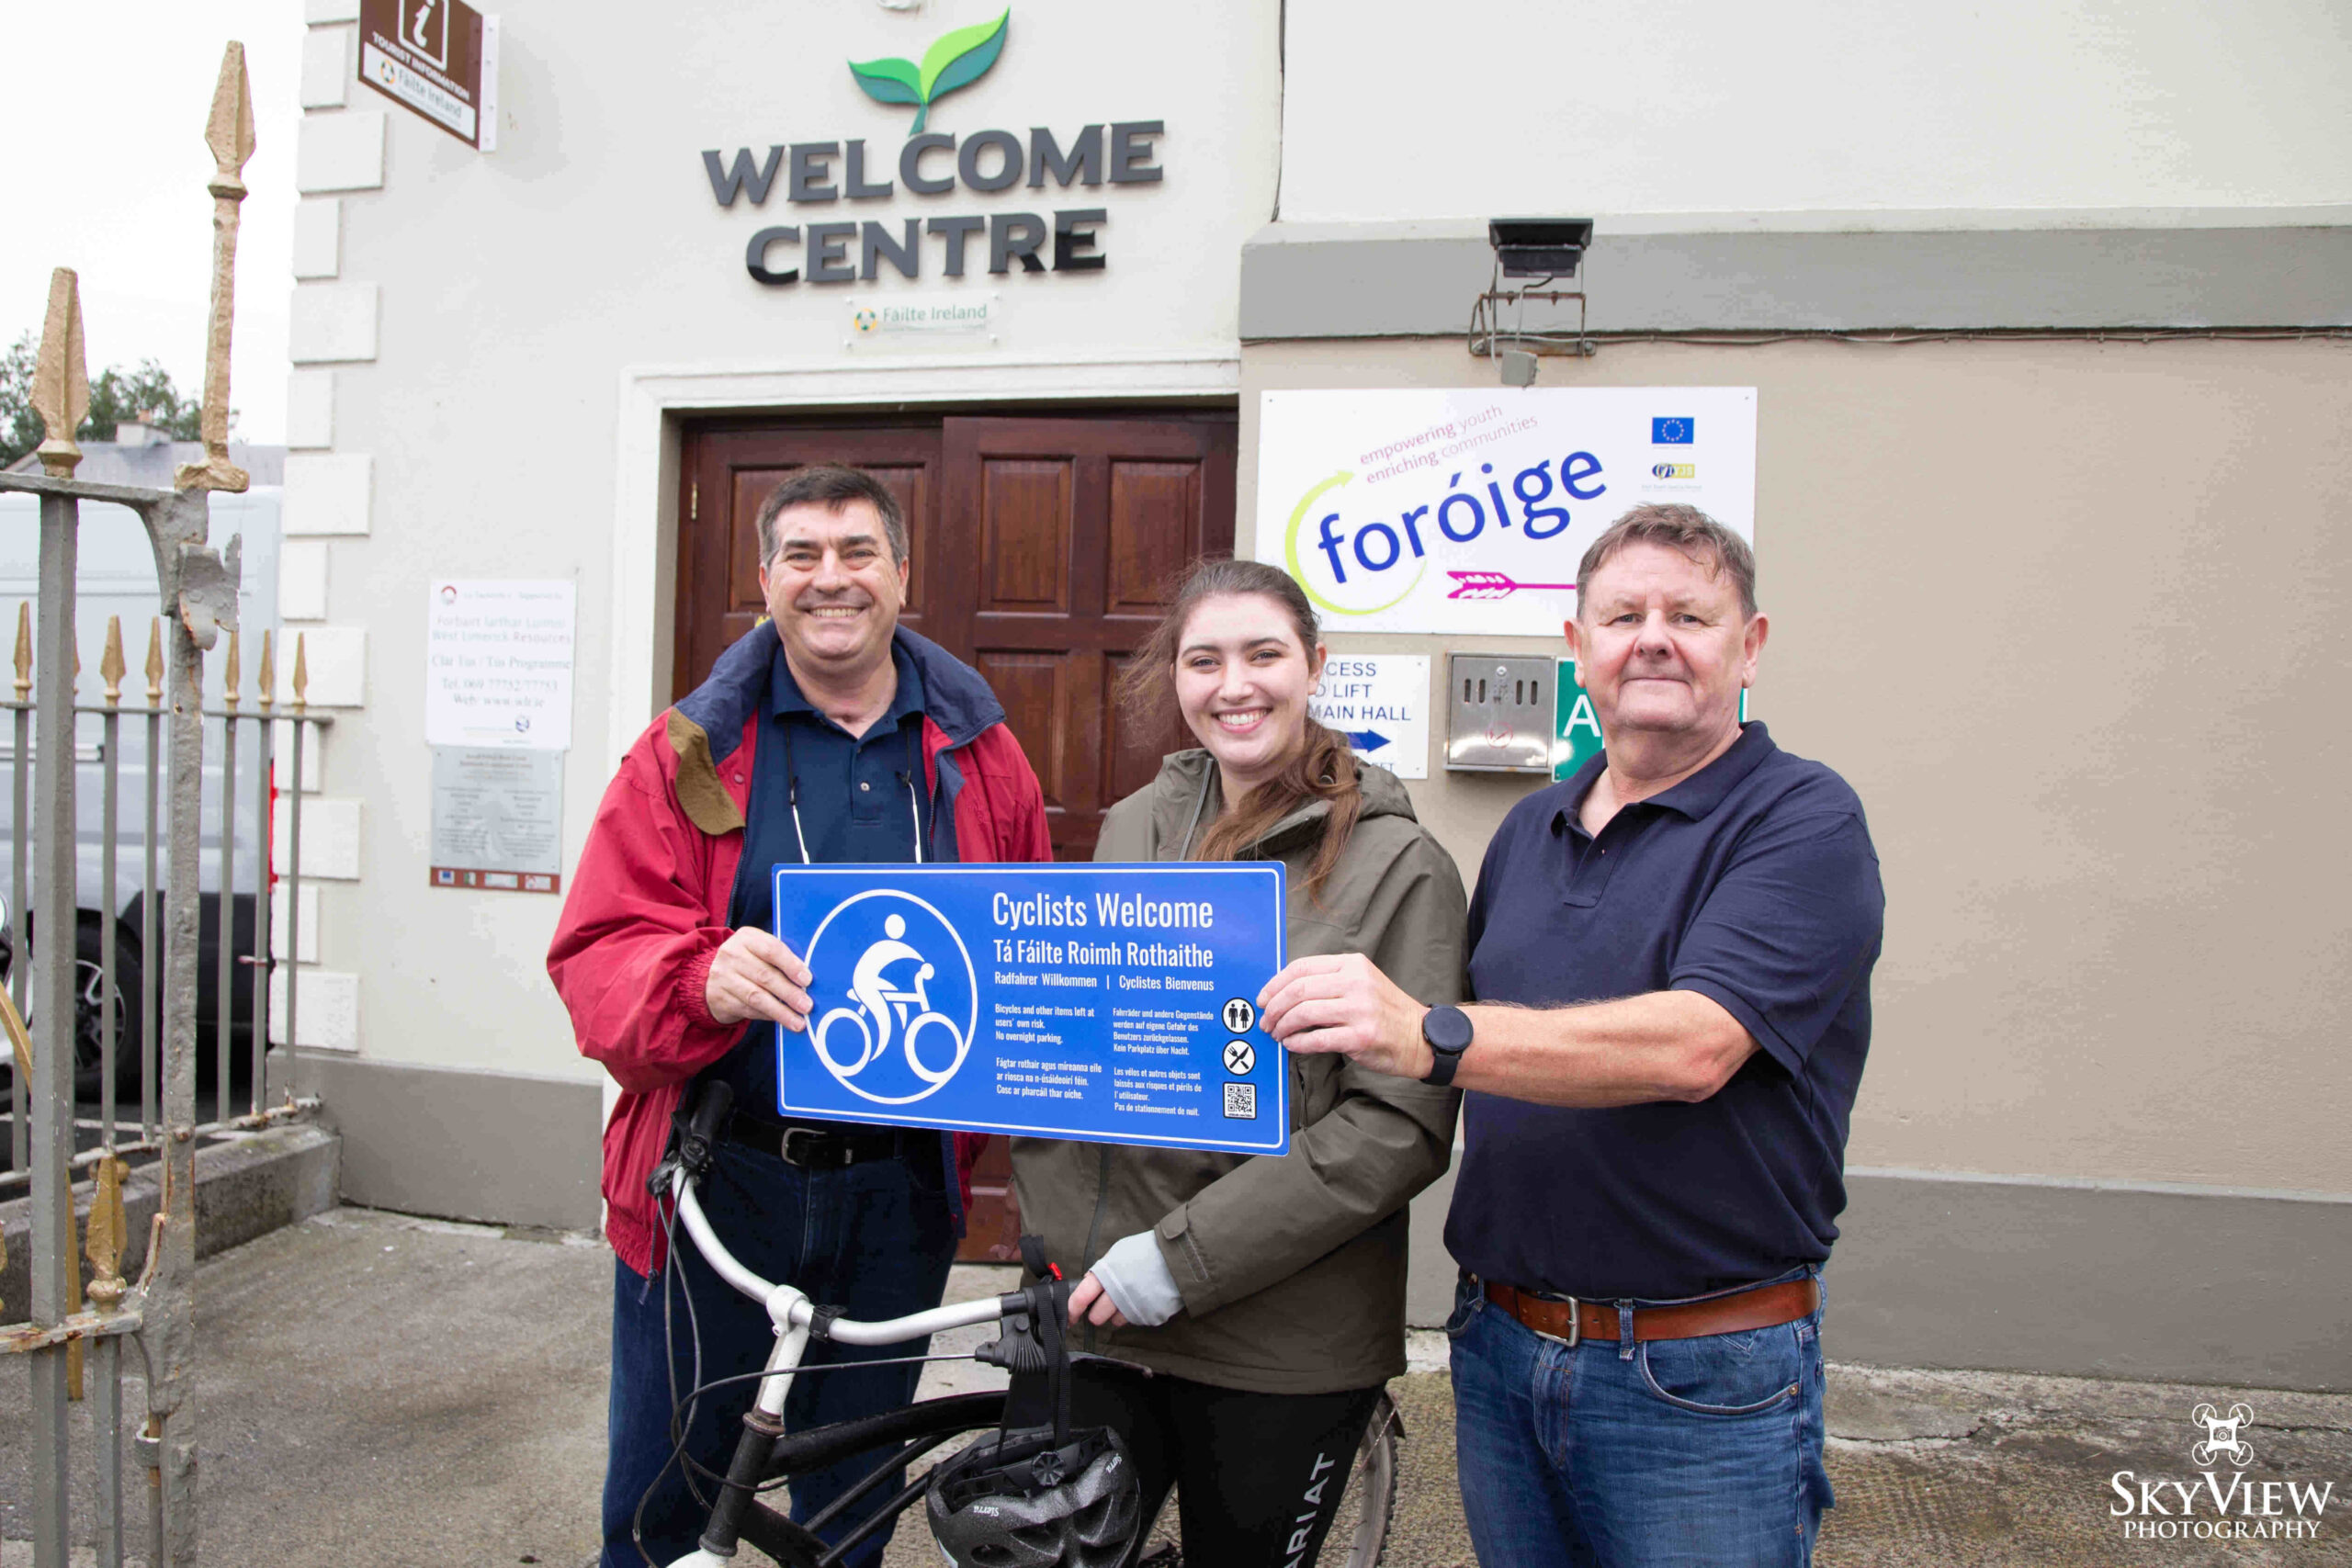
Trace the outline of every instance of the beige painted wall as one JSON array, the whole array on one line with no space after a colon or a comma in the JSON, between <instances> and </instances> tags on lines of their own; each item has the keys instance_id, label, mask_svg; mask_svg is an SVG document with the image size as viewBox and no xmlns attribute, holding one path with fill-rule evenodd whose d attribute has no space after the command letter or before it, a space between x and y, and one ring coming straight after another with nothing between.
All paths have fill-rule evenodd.
<instances>
[{"instance_id":1,"label":"beige painted wall","mask_svg":"<svg viewBox=\"0 0 2352 1568\"><path fill-rule=\"evenodd\" d=\"M1784 746L1838 768L1862 795L1882 856L1890 905L1874 1040L1848 1153L1856 1165L2352 1193L2352 1078L2343 1055L2352 1008L2352 818L2342 808L2352 638L2352 345L2336 343L1973 343L1929 344L1609 345L1592 361L1544 360L1542 385L1752 385L1759 388L1758 590L1774 624L1752 710ZM1254 530L1257 393L1269 389L1494 384L1456 339L1255 344L1244 350L1240 547ZM1442 736L1416 804L1473 877L1488 831L1527 784L1442 773ZM1358 636L1332 638L1353 651L1555 651L1550 644Z\"/></svg>"}]
</instances>

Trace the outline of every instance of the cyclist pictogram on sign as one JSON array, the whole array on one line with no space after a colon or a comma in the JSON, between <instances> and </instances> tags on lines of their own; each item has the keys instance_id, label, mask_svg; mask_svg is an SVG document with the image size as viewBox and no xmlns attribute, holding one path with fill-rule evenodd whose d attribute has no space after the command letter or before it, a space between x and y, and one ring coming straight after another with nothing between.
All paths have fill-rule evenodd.
<instances>
[{"instance_id":1,"label":"cyclist pictogram on sign","mask_svg":"<svg viewBox=\"0 0 2352 1568\"><path fill-rule=\"evenodd\" d=\"M926 1098L952 1080L968 1055L976 1017L977 983L960 937L935 908L900 889L874 889L848 897L820 923L808 959L819 977L813 988L820 1002L831 1000L845 966L847 984L842 1004L821 1010L810 1036L819 1059L828 1072L853 1093L878 1104L905 1104Z\"/></svg>"}]
</instances>

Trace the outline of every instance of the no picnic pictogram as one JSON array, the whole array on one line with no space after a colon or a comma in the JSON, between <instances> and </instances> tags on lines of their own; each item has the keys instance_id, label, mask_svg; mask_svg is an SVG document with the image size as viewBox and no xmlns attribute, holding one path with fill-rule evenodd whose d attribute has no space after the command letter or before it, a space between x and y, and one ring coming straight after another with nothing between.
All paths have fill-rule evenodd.
<instances>
[{"instance_id":1,"label":"no picnic pictogram","mask_svg":"<svg viewBox=\"0 0 2352 1568\"><path fill-rule=\"evenodd\" d=\"M1228 1072L1237 1076L1245 1076L1253 1070L1255 1060L1254 1048L1246 1041L1236 1039L1228 1042L1223 1052L1224 1065Z\"/></svg>"},{"instance_id":2,"label":"no picnic pictogram","mask_svg":"<svg viewBox=\"0 0 2352 1568\"><path fill-rule=\"evenodd\" d=\"M1252 1003L1244 998L1237 997L1227 999L1224 1004L1221 1016L1227 1032L1233 1034L1245 1033L1254 1025L1256 1015Z\"/></svg>"}]
</instances>

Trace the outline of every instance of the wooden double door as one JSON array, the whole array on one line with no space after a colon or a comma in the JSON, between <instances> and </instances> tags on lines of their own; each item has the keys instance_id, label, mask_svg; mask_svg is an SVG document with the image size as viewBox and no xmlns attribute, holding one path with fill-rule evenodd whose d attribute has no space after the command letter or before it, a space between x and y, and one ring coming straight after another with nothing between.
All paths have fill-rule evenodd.
<instances>
[{"instance_id":1,"label":"wooden double door","mask_svg":"<svg viewBox=\"0 0 2352 1568\"><path fill-rule=\"evenodd\" d=\"M976 668L993 688L1042 784L1057 858L1089 859L1105 807L1150 781L1163 754L1187 743L1182 731L1139 733L1118 712L1114 682L1159 615L1168 581L1193 558L1230 551L1234 532L1236 417L1223 412L952 416L899 422L718 423L689 431L684 451L684 494L676 604L675 696L692 690L722 650L763 615L754 517L762 502L791 469L820 461L850 464L872 473L897 495L909 521L912 572L903 621Z\"/></svg>"}]
</instances>

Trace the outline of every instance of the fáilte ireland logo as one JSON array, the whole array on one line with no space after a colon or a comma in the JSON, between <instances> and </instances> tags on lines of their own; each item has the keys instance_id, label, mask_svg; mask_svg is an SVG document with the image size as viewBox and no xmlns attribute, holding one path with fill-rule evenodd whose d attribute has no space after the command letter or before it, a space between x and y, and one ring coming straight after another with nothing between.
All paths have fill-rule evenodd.
<instances>
[{"instance_id":1,"label":"f\u00e1ilte ireland logo","mask_svg":"<svg viewBox=\"0 0 2352 1568\"><path fill-rule=\"evenodd\" d=\"M951 31L932 43L919 64L898 57L848 62L858 86L871 98L884 104L917 106L908 135L922 132L930 107L943 96L976 82L992 67L1002 51L1010 17L1009 8L996 19Z\"/></svg>"}]
</instances>

